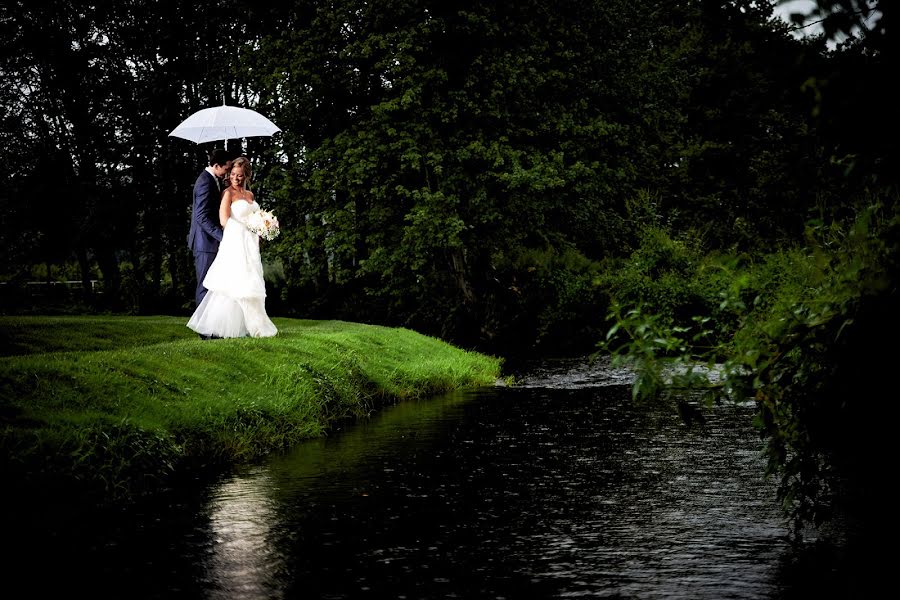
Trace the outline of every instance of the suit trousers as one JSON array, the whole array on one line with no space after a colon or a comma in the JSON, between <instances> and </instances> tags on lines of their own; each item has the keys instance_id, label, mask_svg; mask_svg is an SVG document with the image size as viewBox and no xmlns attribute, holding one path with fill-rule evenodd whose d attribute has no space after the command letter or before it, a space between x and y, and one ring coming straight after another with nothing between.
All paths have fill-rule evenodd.
<instances>
[{"instance_id":1,"label":"suit trousers","mask_svg":"<svg viewBox=\"0 0 900 600\"><path fill-rule=\"evenodd\" d=\"M208 290L202 285L205 277L216 256L216 252L194 252L194 257L197 281L195 296L197 307L201 303Z\"/></svg>"}]
</instances>

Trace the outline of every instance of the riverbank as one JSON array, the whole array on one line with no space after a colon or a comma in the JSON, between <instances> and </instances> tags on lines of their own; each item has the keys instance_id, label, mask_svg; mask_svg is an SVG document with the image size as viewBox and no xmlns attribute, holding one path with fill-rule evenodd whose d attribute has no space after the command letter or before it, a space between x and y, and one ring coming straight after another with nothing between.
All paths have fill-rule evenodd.
<instances>
[{"instance_id":1,"label":"riverbank","mask_svg":"<svg viewBox=\"0 0 900 600\"><path fill-rule=\"evenodd\" d=\"M139 496L168 485L177 475L252 461L306 439L323 435L346 420L362 418L383 406L404 399L430 396L463 387L493 385L500 374L500 359L466 351L409 330L335 321L316 321L275 318L280 335L266 339L199 340L180 317L0 317L0 440L2 468L10 483L41 495L76 492L104 500L119 500Z\"/></svg>"}]
</instances>

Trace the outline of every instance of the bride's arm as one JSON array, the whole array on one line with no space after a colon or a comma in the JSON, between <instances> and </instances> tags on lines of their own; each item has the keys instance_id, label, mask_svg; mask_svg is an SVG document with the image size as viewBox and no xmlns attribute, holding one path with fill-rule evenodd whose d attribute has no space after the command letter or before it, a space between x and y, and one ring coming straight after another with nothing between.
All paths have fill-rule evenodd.
<instances>
[{"instance_id":1,"label":"bride's arm","mask_svg":"<svg viewBox=\"0 0 900 600\"><path fill-rule=\"evenodd\" d=\"M231 194L230 190L226 189L223 193L219 211L219 217L221 226L224 228L230 216Z\"/></svg>"}]
</instances>

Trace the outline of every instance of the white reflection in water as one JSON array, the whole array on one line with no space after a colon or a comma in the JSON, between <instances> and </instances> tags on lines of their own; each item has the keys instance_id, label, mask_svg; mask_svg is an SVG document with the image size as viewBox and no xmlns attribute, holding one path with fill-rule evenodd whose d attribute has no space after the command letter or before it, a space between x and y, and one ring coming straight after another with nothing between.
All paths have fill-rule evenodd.
<instances>
[{"instance_id":1,"label":"white reflection in water","mask_svg":"<svg viewBox=\"0 0 900 600\"><path fill-rule=\"evenodd\" d=\"M234 477L222 483L214 493L209 505L212 546L207 561L207 575L212 585L208 597L213 598L261 598L272 599L281 598L282 594L273 581L280 562L270 551L269 538L275 513L273 503L271 477L261 468L256 472Z\"/></svg>"}]
</instances>

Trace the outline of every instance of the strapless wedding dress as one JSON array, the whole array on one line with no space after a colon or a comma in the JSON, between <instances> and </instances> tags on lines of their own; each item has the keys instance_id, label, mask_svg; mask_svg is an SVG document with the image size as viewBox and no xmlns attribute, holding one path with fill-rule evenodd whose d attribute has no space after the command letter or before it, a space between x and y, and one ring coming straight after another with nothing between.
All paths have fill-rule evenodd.
<instances>
[{"instance_id":1,"label":"strapless wedding dress","mask_svg":"<svg viewBox=\"0 0 900 600\"><path fill-rule=\"evenodd\" d=\"M199 334L229 338L250 336L255 337L270 337L276 335L277 329L267 315L265 308L266 295L259 246L259 237L246 227L248 215L261 209L257 203L244 200L235 200L231 206L231 215L226 223L217 255L202 284L209 290L186 325Z\"/></svg>"}]
</instances>

